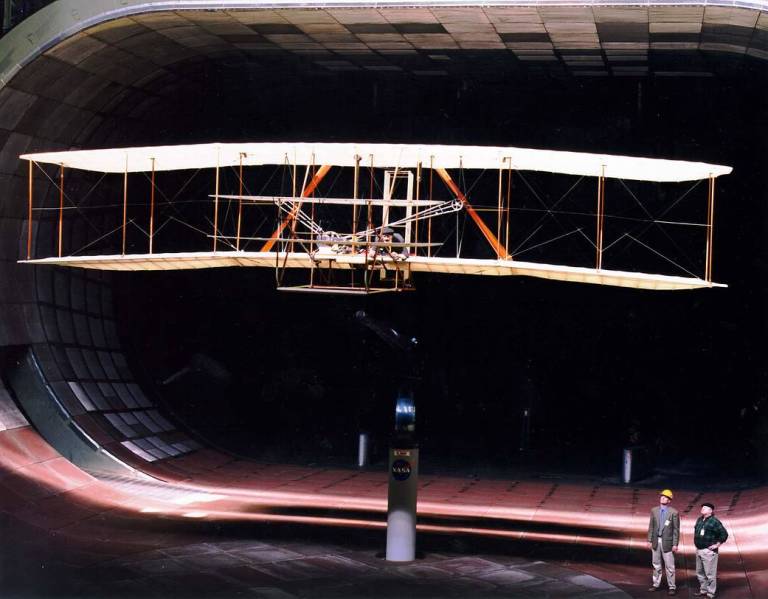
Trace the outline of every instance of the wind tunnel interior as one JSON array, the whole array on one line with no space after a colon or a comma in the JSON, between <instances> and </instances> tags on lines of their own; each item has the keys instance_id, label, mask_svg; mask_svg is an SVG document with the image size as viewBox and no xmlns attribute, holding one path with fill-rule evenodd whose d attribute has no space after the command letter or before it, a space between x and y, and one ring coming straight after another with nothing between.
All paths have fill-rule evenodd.
<instances>
[{"instance_id":1,"label":"wind tunnel interior","mask_svg":"<svg viewBox=\"0 0 768 599\"><path fill-rule=\"evenodd\" d=\"M4 256L20 283L8 327L7 365L19 362L27 346L33 347L40 371L62 406L96 443L133 463L164 461L210 445L254 458L320 464L353 462L358 432L366 429L383 449L392 430L396 388L391 351L352 318L359 309L419 341L424 367L416 390L420 440L427 467L472 469L526 464L578 473L617 473L621 447L641 443L665 455L665 466L693 473L727 463L733 475L754 474L764 467L766 416L764 278L768 264L763 240L765 216L766 70L760 59L713 52L651 53L650 69L598 76L594 67L563 59L555 65L517 59L502 51L438 50L410 53L337 53L329 57L273 49L216 30L217 13L173 14L118 20L56 46L22 70L3 91L2 163L8 189ZM675 293L636 291L532 280L419 276L414 292L365 298L303 296L275 292L274 271L255 269L105 274L9 264L26 250L22 216L26 182L16 157L26 151L206 142L295 140L501 145L694 160L734 166L734 173L717 181L714 278L730 288ZM585 236L561 235L579 229L593 236L595 181L581 181L568 210L552 208L576 180L524 174L513 181L512 197L519 200L514 245L529 250L524 259L588 265L594 250ZM98 240L118 218L121 182L107 177L79 209L66 212L65 254ZM57 195L55 169L36 173L35 190L42 201L33 238L34 256L54 255ZM688 190L626 189L614 182L607 190L607 208L641 221L633 192L657 213ZM643 240L651 247L674 236L673 251L702 273L704 236L654 228ZM183 191L198 228L204 227L211 189L210 173L200 175ZM629 269L668 266L648 246L618 243L615 260ZM168 251L210 241L205 233L172 222L158 240ZM467 172L465 181L478 205L496 204L496 174ZM286 189L286 172L256 169L245 176L250 191ZM479 237L461 217L461 236L442 231L445 243L483 252ZM148 181L137 176L131 183L132 213L138 225L149 193ZM87 196L98 178L69 172L65 187L72 198ZM678 218L703 222L706 194L701 185ZM186 174L158 180L168 198L189 181ZM128 251L145 252L146 237L137 225L129 230ZM521 453L524 409L532 413L529 447ZM254 216L253 229L273 227L275 215ZM200 47L181 42L194 37L217 36ZM609 222L608 235L619 236L627 223ZM175 33L156 44L160 24ZM232 191L238 179L228 172L224 184ZM528 240L544 214L546 228ZM293 35L267 28L255 35ZM349 188L348 173L334 183Z\"/></svg>"}]
</instances>

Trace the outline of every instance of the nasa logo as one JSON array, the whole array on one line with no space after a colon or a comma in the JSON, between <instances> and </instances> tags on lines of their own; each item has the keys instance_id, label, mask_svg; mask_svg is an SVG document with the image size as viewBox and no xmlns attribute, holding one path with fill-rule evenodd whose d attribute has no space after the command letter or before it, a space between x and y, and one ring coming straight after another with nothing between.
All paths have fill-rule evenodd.
<instances>
[{"instance_id":1,"label":"nasa logo","mask_svg":"<svg viewBox=\"0 0 768 599\"><path fill-rule=\"evenodd\" d=\"M396 481L402 481L406 480L410 477L411 473L411 466L409 462L405 460L400 459L393 462L392 467L392 474Z\"/></svg>"}]
</instances>

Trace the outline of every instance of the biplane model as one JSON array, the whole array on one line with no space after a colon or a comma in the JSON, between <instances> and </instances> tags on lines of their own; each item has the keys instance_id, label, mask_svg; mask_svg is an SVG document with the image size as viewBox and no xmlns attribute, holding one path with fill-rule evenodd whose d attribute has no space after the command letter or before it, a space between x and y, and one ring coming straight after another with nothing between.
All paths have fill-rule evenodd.
<instances>
[{"instance_id":1,"label":"biplane model","mask_svg":"<svg viewBox=\"0 0 768 599\"><path fill-rule=\"evenodd\" d=\"M564 281L658 290L675 290L725 286L712 281L714 195L716 178L731 172L731 167L704 163L507 147L341 143L220 143L208 144L65 151L21 155L29 164L29 217L25 263L108 270L139 271L254 266L275 269L279 290L361 294L412 289L414 273L442 273L454 275L519 275ZM686 269L685 276L604 269L606 207L606 181L613 179L647 182L653 184L707 181L706 222L692 223L704 230L702 277ZM594 179L590 232L582 235L588 242L595 262L586 266L521 261L510 247L510 223L513 219L512 176L532 171ZM64 176L66 168L120 177L121 201L116 204L112 252L95 255L63 254L63 227L66 199ZM160 203L156 201L156 179L162 171L196 172L209 170L213 185L202 195L209 225L199 233L206 238L207 251L156 251ZM465 257L458 242L454 251L435 235L440 221L460 213L477 228L476 239L486 245L485 255ZM493 179L493 198L486 217L449 171L491 171ZM243 169L283 168L282 191L259 195L248 193ZM33 211L42 209L51 222L55 257L32 257ZM143 210L147 252L128 251L125 234L135 219L128 220L128 211ZM44 171L44 165L54 165L59 175L50 178L53 189L44 207L36 206L33 187L35 166ZM320 185L331 170L345 171L350 192L341 197L319 194ZM243 212L255 206L270 210L269 228L244 233ZM152 184L139 206L129 192L129 175L140 173ZM225 171L230 175L230 188L223 190ZM295 274L305 272L297 284ZM226 204L227 220L221 217Z\"/></svg>"}]
</instances>

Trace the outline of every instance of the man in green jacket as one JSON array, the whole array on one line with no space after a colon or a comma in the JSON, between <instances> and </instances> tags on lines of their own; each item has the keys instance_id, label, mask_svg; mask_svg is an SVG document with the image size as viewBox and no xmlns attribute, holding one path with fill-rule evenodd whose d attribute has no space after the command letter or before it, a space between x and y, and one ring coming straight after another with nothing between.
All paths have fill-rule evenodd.
<instances>
[{"instance_id":1,"label":"man in green jacket","mask_svg":"<svg viewBox=\"0 0 768 599\"><path fill-rule=\"evenodd\" d=\"M719 548L728 538L728 533L722 524L714 515L714 504L706 502L701 505L701 516L697 519L694 529L694 542L696 549L696 570L700 588L699 595L705 596L709 599L714 599L716 592L716 582Z\"/></svg>"},{"instance_id":2,"label":"man in green jacket","mask_svg":"<svg viewBox=\"0 0 768 599\"><path fill-rule=\"evenodd\" d=\"M649 521L648 534L648 540L649 546L652 551L652 564L653 568L651 592L658 591L660 587L662 575L662 564L665 565L668 590L669 595L676 595L675 564L675 554L678 548L680 533L680 519L678 511L669 505L673 498L672 490L666 489L659 494L659 505L652 508Z\"/></svg>"}]
</instances>

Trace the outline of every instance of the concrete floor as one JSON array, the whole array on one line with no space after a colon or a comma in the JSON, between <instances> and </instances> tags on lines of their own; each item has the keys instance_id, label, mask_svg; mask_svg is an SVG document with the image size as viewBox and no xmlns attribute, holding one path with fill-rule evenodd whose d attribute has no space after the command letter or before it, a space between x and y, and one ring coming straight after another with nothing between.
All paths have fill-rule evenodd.
<instances>
[{"instance_id":1,"label":"concrete floor","mask_svg":"<svg viewBox=\"0 0 768 599\"><path fill-rule=\"evenodd\" d=\"M190 532L176 531L175 544L116 557L105 555L91 563L72 564L65 556L41 555L27 556L21 566L5 573L3 597L259 597L281 599L309 597L577 597L626 598L628 594L599 579L581 572L542 561L507 556L471 555L428 552L412 563L398 564L386 562L373 546L360 546L360 539L347 545L342 535L337 535L339 544L286 539L265 541L252 539L220 541L221 535L212 532L208 541L182 538Z\"/></svg>"},{"instance_id":2,"label":"concrete floor","mask_svg":"<svg viewBox=\"0 0 768 599\"><path fill-rule=\"evenodd\" d=\"M3 597L332 597L348 596L397 597L501 596L512 597L646 597L650 575L649 554L644 542L649 508L656 504L658 491L585 480L576 481L436 476L421 476L419 498L419 559L409 564L390 564L382 559L386 505L385 472L314 468L244 461L205 450L171 464L155 464L152 474L139 479L95 478L75 467L46 444L30 426L0 431L0 586ZM700 501L713 501L732 536L721 552L720 597L757 599L768 596L768 554L766 520L768 490L758 488L737 491L677 490L675 502L683 517L681 549L678 559L678 586L682 596L692 596L696 588L691 532Z\"/></svg>"}]
</instances>

